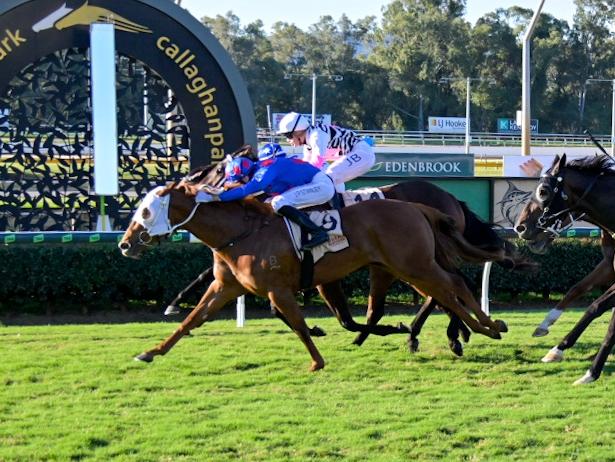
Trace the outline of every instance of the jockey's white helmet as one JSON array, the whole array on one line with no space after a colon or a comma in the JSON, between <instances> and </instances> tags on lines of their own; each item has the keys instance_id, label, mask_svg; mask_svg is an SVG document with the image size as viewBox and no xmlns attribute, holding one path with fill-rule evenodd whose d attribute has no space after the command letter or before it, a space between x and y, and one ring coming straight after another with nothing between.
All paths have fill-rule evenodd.
<instances>
[{"instance_id":1,"label":"jockey's white helmet","mask_svg":"<svg viewBox=\"0 0 615 462\"><path fill-rule=\"evenodd\" d=\"M306 130L309 126L309 122L306 117L296 112L290 112L285 115L280 121L278 130L276 134L283 135L291 135L293 132L298 131Z\"/></svg>"}]
</instances>

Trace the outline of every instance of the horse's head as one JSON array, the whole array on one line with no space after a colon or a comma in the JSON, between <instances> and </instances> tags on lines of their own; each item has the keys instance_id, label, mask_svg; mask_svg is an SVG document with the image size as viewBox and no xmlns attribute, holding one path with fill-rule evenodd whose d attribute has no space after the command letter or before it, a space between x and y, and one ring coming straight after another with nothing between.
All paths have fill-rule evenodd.
<instances>
[{"instance_id":1,"label":"horse's head","mask_svg":"<svg viewBox=\"0 0 615 462\"><path fill-rule=\"evenodd\" d=\"M139 258L140 254L147 248L159 242L162 237L170 234L172 227L169 220L169 207L170 197L168 188L158 187L147 193L134 214L133 217L118 246L124 256L134 258Z\"/></svg>"},{"instance_id":2,"label":"horse's head","mask_svg":"<svg viewBox=\"0 0 615 462\"><path fill-rule=\"evenodd\" d=\"M234 159L238 157L246 157L252 160L257 160L257 157L251 145L244 145L239 149L228 155L222 160L216 164L212 164L202 167L198 167L187 175L182 181L184 183L199 186L205 185L214 187L215 188L220 188L224 185L225 179L225 169L227 164Z\"/></svg>"},{"instance_id":3,"label":"horse's head","mask_svg":"<svg viewBox=\"0 0 615 462\"><path fill-rule=\"evenodd\" d=\"M138 258L144 250L171 235L177 230L187 225L194 217L200 204L216 201L219 190L209 187L197 187L180 182L171 184L165 187L157 187L147 193L137 209L132 220L118 245L123 255L127 257Z\"/></svg>"},{"instance_id":4,"label":"horse's head","mask_svg":"<svg viewBox=\"0 0 615 462\"><path fill-rule=\"evenodd\" d=\"M565 229L574 222L573 214L567 213L569 209L567 204L568 196L565 190L565 180L566 154L560 156L556 156L551 167L540 179L534 193L519 215L515 225L515 230L520 238L529 241L529 249L536 253L545 253L549 244Z\"/></svg>"}]
</instances>

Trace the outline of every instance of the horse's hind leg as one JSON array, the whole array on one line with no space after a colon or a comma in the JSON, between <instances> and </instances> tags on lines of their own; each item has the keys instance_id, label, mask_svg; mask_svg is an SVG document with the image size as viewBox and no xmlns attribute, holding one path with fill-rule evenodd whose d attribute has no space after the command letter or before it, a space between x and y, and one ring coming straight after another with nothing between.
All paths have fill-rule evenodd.
<instances>
[{"instance_id":1,"label":"horse's hind leg","mask_svg":"<svg viewBox=\"0 0 615 462\"><path fill-rule=\"evenodd\" d=\"M459 301L460 300L470 309L480 311L480 307L461 278L457 275L446 271L434 262L431 268L423 270L420 278L413 278L413 281L409 276L401 278L414 285L422 291L431 295L440 303L449 310L453 312L473 331L478 332L495 339L500 339L501 337L496 324L488 318L489 323L485 324L478 321L468 313L464 307Z\"/></svg>"},{"instance_id":2,"label":"horse's hind leg","mask_svg":"<svg viewBox=\"0 0 615 462\"><path fill-rule=\"evenodd\" d=\"M384 308L386 300L386 292L396 278L383 268L373 265L369 267L370 277L370 291L368 301L368 306L366 316L366 325L372 326L377 324L384 314ZM353 344L361 346L369 335L369 332L360 332L354 339Z\"/></svg>"},{"instance_id":3,"label":"horse's hind leg","mask_svg":"<svg viewBox=\"0 0 615 462\"><path fill-rule=\"evenodd\" d=\"M279 319L288 327L292 330L291 325L281 312L273 305L270 305L271 313ZM326 332L319 327L315 325L314 327L308 328L311 336L318 337L326 336Z\"/></svg>"},{"instance_id":4,"label":"horse's hind leg","mask_svg":"<svg viewBox=\"0 0 615 462\"><path fill-rule=\"evenodd\" d=\"M290 290L281 288L269 292L268 296L272 304L278 309L288 322L293 330L299 337L307 349L312 359L309 371L315 371L324 368L325 362L310 336L308 327L293 294Z\"/></svg>"},{"instance_id":5,"label":"horse's hind leg","mask_svg":"<svg viewBox=\"0 0 615 462\"><path fill-rule=\"evenodd\" d=\"M232 280L227 283L218 280L214 280L209 287L197 305L185 319L174 333L154 348L143 353L134 358L137 360L151 363L156 355L164 355L184 336L188 334L191 330L199 326L204 322L208 320L227 303L237 297L244 294L246 291L236 280Z\"/></svg>"}]
</instances>

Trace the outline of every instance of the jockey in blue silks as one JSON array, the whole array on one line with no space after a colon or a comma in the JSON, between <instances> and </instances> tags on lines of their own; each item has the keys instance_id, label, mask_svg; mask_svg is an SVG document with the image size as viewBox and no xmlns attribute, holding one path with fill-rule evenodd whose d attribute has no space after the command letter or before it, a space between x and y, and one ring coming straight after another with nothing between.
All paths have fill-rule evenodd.
<instances>
[{"instance_id":1,"label":"jockey in blue silks","mask_svg":"<svg viewBox=\"0 0 615 462\"><path fill-rule=\"evenodd\" d=\"M335 190L332 180L325 174L315 167L298 159L288 158L280 146L271 143L264 146L259 152L259 161L255 164L245 158L233 159L227 166L227 180L234 183L243 182L247 179L247 183L221 193L218 197L220 201L229 201L238 200L259 193L264 193L272 198L270 202L275 212L291 220L303 228L311 235L311 239L303 245L303 249L310 249L327 241L328 237L326 231L312 221L307 214L299 209L317 205L327 202L333 197Z\"/></svg>"}]
</instances>

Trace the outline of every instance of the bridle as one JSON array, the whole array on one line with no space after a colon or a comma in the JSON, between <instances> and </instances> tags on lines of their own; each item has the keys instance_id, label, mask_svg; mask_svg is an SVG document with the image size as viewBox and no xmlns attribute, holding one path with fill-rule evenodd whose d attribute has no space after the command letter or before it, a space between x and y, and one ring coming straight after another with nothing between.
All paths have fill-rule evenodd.
<instances>
[{"instance_id":1,"label":"bridle","mask_svg":"<svg viewBox=\"0 0 615 462\"><path fill-rule=\"evenodd\" d=\"M587 213L575 214L575 210L592 189L600 177L605 174L601 171L598 175L594 176L584 191L573 204L555 213L549 213L556 199L561 198L564 203L568 206L568 197L564 191L563 184L564 179L563 175L553 176L552 174L546 173L542 176L535 193L535 199L540 205L542 209L542 213L538 218L536 227L551 235L555 238L565 231L571 228L575 222L583 218Z\"/></svg>"}]
</instances>

